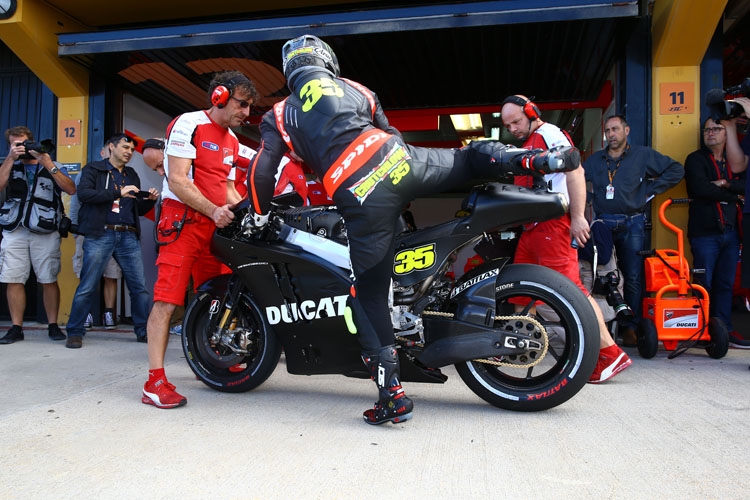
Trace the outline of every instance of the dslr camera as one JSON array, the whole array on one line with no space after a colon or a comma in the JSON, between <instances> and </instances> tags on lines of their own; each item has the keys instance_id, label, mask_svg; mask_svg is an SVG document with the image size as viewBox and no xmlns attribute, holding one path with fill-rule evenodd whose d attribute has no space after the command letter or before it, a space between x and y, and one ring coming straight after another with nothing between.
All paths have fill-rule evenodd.
<instances>
[{"instance_id":1,"label":"dslr camera","mask_svg":"<svg viewBox=\"0 0 750 500\"><path fill-rule=\"evenodd\" d=\"M30 153L30 151L35 151L39 153L51 153L55 150L55 146L54 142L50 139L46 139L40 142L26 140L22 143L25 149L25 153L20 157L23 159L35 159Z\"/></svg>"},{"instance_id":2,"label":"dslr camera","mask_svg":"<svg viewBox=\"0 0 750 500\"><path fill-rule=\"evenodd\" d=\"M592 293L598 295L605 296L607 303L614 309L617 319L620 323L634 319L634 314L632 310L624 300L622 296L618 291L618 287L620 280L618 273L612 271L604 275L597 275L594 284Z\"/></svg>"},{"instance_id":3,"label":"dslr camera","mask_svg":"<svg viewBox=\"0 0 750 500\"><path fill-rule=\"evenodd\" d=\"M739 104L725 100L726 95L739 96L750 96L750 78L746 78L741 84L725 89L712 89L708 91L705 97L705 102L708 109L709 117L717 123L723 120L728 120L739 116L744 112L744 108Z\"/></svg>"}]
</instances>

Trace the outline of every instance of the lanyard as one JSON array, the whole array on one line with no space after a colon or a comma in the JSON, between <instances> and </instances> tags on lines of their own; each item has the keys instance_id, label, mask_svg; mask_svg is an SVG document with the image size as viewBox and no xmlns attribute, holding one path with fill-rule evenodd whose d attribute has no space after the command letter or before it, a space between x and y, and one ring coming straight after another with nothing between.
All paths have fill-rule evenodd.
<instances>
[{"instance_id":1,"label":"lanyard","mask_svg":"<svg viewBox=\"0 0 750 500\"><path fill-rule=\"evenodd\" d=\"M726 160L717 161L712 151L710 157L714 166L717 176L717 180L725 179L731 180L732 176L729 170L726 168L727 164ZM726 158L726 155L723 156Z\"/></svg>"},{"instance_id":2,"label":"lanyard","mask_svg":"<svg viewBox=\"0 0 750 500\"><path fill-rule=\"evenodd\" d=\"M613 183L613 180L619 168L622 161L630 148L630 144L627 144L625 149L619 158L615 162L615 166L613 171L610 164L610 157L608 153L605 155L605 159L607 166L607 170L609 181L610 187Z\"/></svg>"},{"instance_id":3,"label":"lanyard","mask_svg":"<svg viewBox=\"0 0 750 500\"><path fill-rule=\"evenodd\" d=\"M126 175L123 170L122 173L113 166L109 171L110 176L114 184L115 190L121 190L125 185L126 179ZM119 177L121 184L117 184L117 178ZM116 178L115 174L115 170L118 174Z\"/></svg>"},{"instance_id":4,"label":"lanyard","mask_svg":"<svg viewBox=\"0 0 750 500\"><path fill-rule=\"evenodd\" d=\"M731 170L726 168L727 163L726 160L717 161L712 151L710 153L710 157L717 175L717 180L725 179L731 180L732 178ZM724 228L726 223L724 215L724 209L721 203L717 202L716 205L722 229ZM723 151L725 159L726 157L726 148ZM742 212L738 208L737 208L738 212Z\"/></svg>"}]
</instances>

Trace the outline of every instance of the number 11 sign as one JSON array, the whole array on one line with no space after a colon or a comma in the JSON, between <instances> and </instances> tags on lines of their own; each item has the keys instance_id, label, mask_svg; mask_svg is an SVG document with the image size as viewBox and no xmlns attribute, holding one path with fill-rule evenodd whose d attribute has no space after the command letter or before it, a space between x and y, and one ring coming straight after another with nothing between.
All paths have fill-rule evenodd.
<instances>
[{"instance_id":1,"label":"number 11 sign","mask_svg":"<svg viewBox=\"0 0 750 500\"><path fill-rule=\"evenodd\" d=\"M661 83L659 89L659 111L661 115L670 114L693 114L695 109L694 99L695 97L694 82L675 82L673 83Z\"/></svg>"}]
</instances>

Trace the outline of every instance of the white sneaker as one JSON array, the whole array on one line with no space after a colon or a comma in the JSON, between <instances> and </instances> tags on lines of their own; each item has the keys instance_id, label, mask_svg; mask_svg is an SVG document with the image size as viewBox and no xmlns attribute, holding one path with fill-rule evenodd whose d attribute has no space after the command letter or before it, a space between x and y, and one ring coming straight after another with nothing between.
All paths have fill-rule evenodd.
<instances>
[{"instance_id":1,"label":"white sneaker","mask_svg":"<svg viewBox=\"0 0 750 500\"><path fill-rule=\"evenodd\" d=\"M109 311L105 311L104 314L104 321L105 329L111 330L115 328L116 325L113 312Z\"/></svg>"},{"instance_id":2,"label":"white sneaker","mask_svg":"<svg viewBox=\"0 0 750 500\"><path fill-rule=\"evenodd\" d=\"M91 313L88 313L88 314L84 323L84 328L87 330L91 330L93 327L93 318Z\"/></svg>"}]
</instances>

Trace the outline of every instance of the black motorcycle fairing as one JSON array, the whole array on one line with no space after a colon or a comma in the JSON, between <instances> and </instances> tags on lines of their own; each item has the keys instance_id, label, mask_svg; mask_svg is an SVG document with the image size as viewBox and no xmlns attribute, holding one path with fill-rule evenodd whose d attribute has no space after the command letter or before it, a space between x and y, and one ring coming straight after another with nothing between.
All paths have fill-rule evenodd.
<instances>
[{"instance_id":1,"label":"black motorcycle fairing","mask_svg":"<svg viewBox=\"0 0 750 500\"><path fill-rule=\"evenodd\" d=\"M302 251L282 241L265 241L254 239L243 242L223 237L216 234L213 241L213 251L225 262L230 264L233 271L244 284L263 313L269 327L279 339L284 349L288 372L294 374L350 374L360 376L364 369L361 357L361 347L356 336L348 333L344 317L344 311L351 284L348 274L342 269L311 253Z\"/></svg>"},{"instance_id":2,"label":"black motorcycle fairing","mask_svg":"<svg viewBox=\"0 0 750 500\"><path fill-rule=\"evenodd\" d=\"M434 274L436 269L445 264L455 250L483 233L506 229L529 223L552 219L564 215L568 209L566 198L560 194L539 190L532 190L519 186L497 183L489 183L474 188L462 204L462 208L455 219L411 233L403 233L396 238L396 252L394 262L394 279L402 286L412 286ZM410 258L416 261L416 265L403 265ZM432 265L425 265L426 257L432 257Z\"/></svg>"}]
</instances>

